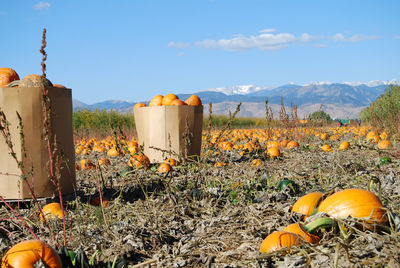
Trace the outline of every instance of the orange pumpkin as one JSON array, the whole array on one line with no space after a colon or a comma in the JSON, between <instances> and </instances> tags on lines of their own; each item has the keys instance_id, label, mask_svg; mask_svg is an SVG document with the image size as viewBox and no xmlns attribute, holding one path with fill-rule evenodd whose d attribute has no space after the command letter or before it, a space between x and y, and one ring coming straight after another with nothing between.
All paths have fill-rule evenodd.
<instances>
[{"instance_id":1,"label":"orange pumpkin","mask_svg":"<svg viewBox=\"0 0 400 268\"><path fill-rule=\"evenodd\" d=\"M170 94L165 95L162 100L162 105L167 106L167 105L171 105L171 103L174 99L175 100L179 98L174 94L170 93Z\"/></svg>"},{"instance_id":2,"label":"orange pumpkin","mask_svg":"<svg viewBox=\"0 0 400 268\"><path fill-rule=\"evenodd\" d=\"M326 144L322 146L321 149L326 152L331 152L332 150L331 146L328 144Z\"/></svg>"},{"instance_id":3,"label":"orange pumpkin","mask_svg":"<svg viewBox=\"0 0 400 268\"><path fill-rule=\"evenodd\" d=\"M61 208L60 203L56 202L55 202L45 205L42 209L45 219L52 219L56 218L61 219L63 218L63 212ZM43 217L44 216L40 215L41 221L43 221Z\"/></svg>"},{"instance_id":4,"label":"orange pumpkin","mask_svg":"<svg viewBox=\"0 0 400 268\"><path fill-rule=\"evenodd\" d=\"M297 141L291 141L287 143L286 147L287 149L291 149L294 148L299 147L299 145Z\"/></svg>"},{"instance_id":5,"label":"orange pumpkin","mask_svg":"<svg viewBox=\"0 0 400 268\"><path fill-rule=\"evenodd\" d=\"M344 218L349 216L366 220L370 223L374 222L381 223L387 222L386 211L383 205L377 196L373 193L369 191L361 189L347 189L335 193L328 197L319 204L318 212L324 212L333 217Z\"/></svg>"},{"instance_id":6,"label":"orange pumpkin","mask_svg":"<svg viewBox=\"0 0 400 268\"><path fill-rule=\"evenodd\" d=\"M134 109L144 107L146 107L146 104L142 103L137 103L134 105Z\"/></svg>"},{"instance_id":7,"label":"orange pumpkin","mask_svg":"<svg viewBox=\"0 0 400 268\"><path fill-rule=\"evenodd\" d=\"M120 154L116 148L115 146L113 147L107 151L107 156L119 156Z\"/></svg>"},{"instance_id":8,"label":"orange pumpkin","mask_svg":"<svg viewBox=\"0 0 400 268\"><path fill-rule=\"evenodd\" d=\"M99 206L102 199L102 207L107 207L109 202L108 198L107 198L103 196L101 200L100 196L96 196L98 197L93 198L90 202L91 205L95 206Z\"/></svg>"},{"instance_id":9,"label":"orange pumpkin","mask_svg":"<svg viewBox=\"0 0 400 268\"><path fill-rule=\"evenodd\" d=\"M317 206L323 195L322 193L318 192L313 192L305 195L298 199L293 206L291 212L295 212L308 216L312 215L312 214L314 210Z\"/></svg>"},{"instance_id":10,"label":"orange pumpkin","mask_svg":"<svg viewBox=\"0 0 400 268\"><path fill-rule=\"evenodd\" d=\"M10 83L16 80L18 80L20 79L17 73L13 69L9 68L0 68L0 87L2 87L6 86Z\"/></svg>"},{"instance_id":11,"label":"orange pumpkin","mask_svg":"<svg viewBox=\"0 0 400 268\"><path fill-rule=\"evenodd\" d=\"M271 147L267 149L267 154L272 158L279 157L280 155L280 150L276 147Z\"/></svg>"},{"instance_id":12,"label":"orange pumpkin","mask_svg":"<svg viewBox=\"0 0 400 268\"><path fill-rule=\"evenodd\" d=\"M171 171L171 166L167 163L162 163L158 168L158 172L162 173L166 173L170 171Z\"/></svg>"},{"instance_id":13,"label":"orange pumpkin","mask_svg":"<svg viewBox=\"0 0 400 268\"><path fill-rule=\"evenodd\" d=\"M147 169L150 165L150 161L148 157L146 155L142 154L137 154L130 157L128 164L128 165L134 167L138 169L139 168L143 168Z\"/></svg>"},{"instance_id":14,"label":"orange pumpkin","mask_svg":"<svg viewBox=\"0 0 400 268\"><path fill-rule=\"evenodd\" d=\"M314 244L318 243L320 239L319 237L308 232L306 230L302 224L298 223L293 223L284 228L283 231L284 231L297 234L298 235L303 238L306 242Z\"/></svg>"},{"instance_id":15,"label":"orange pumpkin","mask_svg":"<svg viewBox=\"0 0 400 268\"><path fill-rule=\"evenodd\" d=\"M180 106L187 105L185 102L179 99L177 99L173 100L170 104L170 105L175 106Z\"/></svg>"},{"instance_id":16,"label":"orange pumpkin","mask_svg":"<svg viewBox=\"0 0 400 268\"><path fill-rule=\"evenodd\" d=\"M156 95L151 101L150 100L149 107L156 106L160 106L162 105L163 97L162 95Z\"/></svg>"},{"instance_id":17,"label":"orange pumpkin","mask_svg":"<svg viewBox=\"0 0 400 268\"><path fill-rule=\"evenodd\" d=\"M2 259L2 268L11 267L33 267L40 259L47 267L54 268L62 268L62 264L60 258L55 250L45 243L39 240L29 240L18 243L14 246L8 250Z\"/></svg>"},{"instance_id":18,"label":"orange pumpkin","mask_svg":"<svg viewBox=\"0 0 400 268\"><path fill-rule=\"evenodd\" d=\"M391 146L391 142L388 140L383 140L379 142L377 146L380 149L389 149Z\"/></svg>"},{"instance_id":19,"label":"orange pumpkin","mask_svg":"<svg viewBox=\"0 0 400 268\"><path fill-rule=\"evenodd\" d=\"M102 158L98 160L98 162L100 166L111 165L111 163L109 159L107 158Z\"/></svg>"},{"instance_id":20,"label":"orange pumpkin","mask_svg":"<svg viewBox=\"0 0 400 268\"><path fill-rule=\"evenodd\" d=\"M60 88L67 88L63 85L59 84L53 84L53 87Z\"/></svg>"},{"instance_id":21,"label":"orange pumpkin","mask_svg":"<svg viewBox=\"0 0 400 268\"><path fill-rule=\"evenodd\" d=\"M261 159L257 159L259 158L252 160L251 165L253 167L257 167L261 165Z\"/></svg>"},{"instance_id":22,"label":"orange pumpkin","mask_svg":"<svg viewBox=\"0 0 400 268\"><path fill-rule=\"evenodd\" d=\"M350 144L348 141L345 141L340 144L338 149L341 151L346 150L349 148Z\"/></svg>"},{"instance_id":23,"label":"orange pumpkin","mask_svg":"<svg viewBox=\"0 0 400 268\"><path fill-rule=\"evenodd\" d=\"M187 99L185 101L188 105L195 106L201 106L202 104L202 102L200 98L196 95L193 95L191 96Z\"/></svg>"},{"instance_id":24,"label":"orange pumpkin","mask_svg":"<svg viewBox=\"0 0 400 268\"><path fill-rule=\"evenodd\" d=\"M284 231L275 231L266 237L263 241L260 247L260 252L264 254L279 250L279 249L286 248L284 247L289 248L293 246L298 245L303 241L297 234Z\"/></svg>"},{"instance_id":25,"label":"orange pumpkin","mask_svg":"<svg viewBox=\"0 0 400 268\"><path fill-rule=\"evenodd\" d=\"M172 158L169 158L165 160L164 163L166 163L170 165L171 166L176 166L177 165L177 161L176 160Z\"/></svg>"}]
</instances>

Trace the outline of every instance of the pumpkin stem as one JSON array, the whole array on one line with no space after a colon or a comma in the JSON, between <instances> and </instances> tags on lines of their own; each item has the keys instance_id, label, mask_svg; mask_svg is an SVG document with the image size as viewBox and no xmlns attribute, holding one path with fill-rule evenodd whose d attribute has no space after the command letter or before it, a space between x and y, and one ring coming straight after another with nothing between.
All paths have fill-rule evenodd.
<instances>
[{"instance_id":1,"label":"pumpkin stem","mask_svg":"<svg viewBox=\"0 0 400 268\"><path fill-rule=\"evenodd\" d=\"M324 218L319 218L303 226L306 231L310 233L312 233L324 228L332 227L336 225L336 221L328 217L322 217Z\"/></svg>"}]
</instances>

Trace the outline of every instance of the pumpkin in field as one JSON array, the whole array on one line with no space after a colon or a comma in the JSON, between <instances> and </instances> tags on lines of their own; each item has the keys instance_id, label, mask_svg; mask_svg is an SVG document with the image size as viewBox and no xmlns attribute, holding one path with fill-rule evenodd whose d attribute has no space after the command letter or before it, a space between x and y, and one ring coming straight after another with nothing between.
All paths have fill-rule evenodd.
<instances>
[{"instance_id":1,"label":"pumpkin in field","mask_svg":"<svg viewBox=\"0 0 400 268\"><path fill-rule=\"evenodd\" d=\"M56 218L61 219L63 218L63 212L61 208L60 203L56 202L55 202L45 205L42 209L45 219L52 219ZM43 221L43 217L44 216L40 215L41 219L41 221Z\"/></svg>"},{"instance_id":2,"label":"pumpkin in field","mask_svg":"<svg viewBox=\"0 0 400 268\"><path fill-rule=\"evenodd\" d=\"M260 252L264 254L279 250L283 248L289 248L293 246L298 245L303 242L302 238L296 234L294 233L283 231L275 231L266 237L263 241L260 247Z\"/></svg>"},{"instance_id":3,"label":"pumpkin in field","mask_svg":"<svg viewBox=\"0 0 400 268\"><path fill-rule=\"evenodd\" d=\"M139 168L143 168L147 169L150 165L150 161L148 157L146 155L142 154L136 154L131 157L128 163L129 166L134 167L138 169Z\"/></svg>"},{"instance_id":4,"label":"pumpkin in field","mask_svg":"<svg viewBox=\"0 0 400 268\"><path fill-rule=\"evenodd\" d=\"M92 163L90 159L83 159L80 161L80 165L82 170L95 169L95 165Z\"/></svg>"},{"instance_id":5,"label":"pumpkin in field","mask_svg":"<svg viewBox=\"0 0 400 268\"><path fill-rule=\"evenodd\" d=\"M171 166L176 166L177 165L177 161L173 158L169 158L165 160L164 163L166 163L170 165Z\"/></svg>"},{"instance_id":6,"label":"pumpkin in field","mask_svg":"<svg viewBox=\"0 0 400 268\"><path fill-rule=\"evenodd\" d=\"M257 158L257 159L252 160L251 165L253 167L257 167L261 165L261 159Z\"/></svg>"},{"instance_id":7,"label":"pumpkin in field","mask_svg":"<svg viewBox=\"0 0 400 268\"><path fill-rule=\"evenodd\" d=\"M116 148L115 146L113 147L107 151L107 156L119 156L120 154Z\"/></svg>"},{"instance_id":8,"label":"pumpkin in field","mask_svg":"<svg viewBox=\"0 0 400 268\"><path fill-rule=\"evenodd\" d=\"M54 85L51 82L51 81L46 78L43 81L42 76L41 76L34 74L33 74L25 76L22 80L16 80L12 82L7 86L12 87L41 87L45 86L46 87L50 87Z\"/></svg>"},{"instance_id":9,"label":"pumpkin in field","mask_svg":"<svg viewBox=\"0 0 400 268\"><path fill-rule=\"evenodd\" d=\"M160 106L162 105L163 97L162 95L156 95L151 101L150 100L149 107L156 106Z\"/></svg>"},{"instance_id":10,"label":"pumpkin in field","mask_svg":"<svg viewBox=\"0 0 400 268\"><path fill-rule=\"evenodd\" d=\"M193 95L191 96L187 99L185 101L186 104L193 106L201 106L202 104L201 100L197 95Z\"/></svg>"},{"instance_id":11,"label":"pumpkin in field","mask_svg":"<svg viewBox=\"0 0 400 268\"><path fill-rule=\"evenodd\" d=\"M291 212L295 212L308 216L312 215L314 210L318 205L323 195L322 193L318 192L312 192L303 196L296 201L292 208Z\"/></svg>"},{"instance_id":12,"label":"pumpkin in field","mask_svg":"<svg viewBox=\"0 0 400 268\"><path fill-rule=\"evenodd\" d=\"M16 80L18 80L20 79L17 73L13 69L9 68L0 68L0 87L2 87L6 86L10 83Z\"/></svg>"},{"instance_id":13,"label":"pumpkin in field","mask_svg":"<svg viewBox=\"0 0 400 268\"><path fill-rule=\"evenodd\" d=\"M108 198L104 197L104 195L101 199L100 196L98 196L94 198L90 201L90 204L94 206L99 206L101 202L102 203L102 207L107 207L109 202Z\"/></svg>"},{"instance_id":14,"label":"pumpkin in field","mask_svg":"<svg viewBox=\"0 0 400 268\"><path fill-rule=\"evenodd\" d=\"M379 142L377 146L380 149L389 149L391 146L391 142L388 140L383 140Z\"/></svg>"},{"instance_id":15,"label":"pumpkin in field","mask_svg":"<svg viewBox=\"0 0 400 268\"><path fill-rule=\"evenodd\" d=\"M267 155L272 158L275 158L280 156L280 152L278 148L276 147L271 147L267 149Z\"/></svg>"},{"instance_id":16,"label":"pumpkin in field","mask_svg":"<svg viewBox=\"0 0 400 268\"><path fill-rule=\"evenodd\" d=\"M175 94L171 93L166 95L165 95L162 100L162 105L165 106L171 105L171 102L174 100L178 99L178 98Z\"/></svg>"},{"instance_id":17,"label":"pumpkin in field","mask_svg":"<svg viewBox=\"0 0 400 268\"><path fill-rule=\"evenodd\" d=\"M162 173L166 173L170 171L171 171L171 166L167 163L164 163L160 164L158 168L158 172Z\"/></svg>"},{"instance_id":18,"label":"pumpkin in field","mask_svg":"<svg viewBox=\"0 0 400 268\"><path fill-rule=\"evenodd\" d=\"M98 160L98 164L101 166L111 165L111 163L109 159L107 158L102 158Z\"/></svg>"},{"instance_id":19,"label":"pumpkin in field","mask_svg":"<svg viewBox=\"0 0 400 268\"><path fill-rule=\"evenodd\" d=\"M331 146L328 144L326 144L322 146L321 149L326 152L331 152L332 150Z\"/></svg>"},{"instance_id":20,"label":"pumpkin in field","mask_svg":"<svg viewBox=\"0 0 400 268\"><path fill-rule=\"evenodd\" d=\"M286 147L287 149L291 149L294 148L299 147L299 145L297 141L291 141L287 143Z\"/></svg>"},{"instance_id":21,"label":"pumpkin in field","mask_svg":"<svg viewBox=\"0 0 400 268\"><path fill-rule=\"evenodd\" d=\"M319 237L308 232L304 226L302 224L298 223L293 223L284 228L283 231L284 231L297 234L307 242L313 244L314 244L318 243L320 239Z\"/></svg>"},{"instance_id":22,"label":"pumpkin in field","mask_svg":"<svg viewBox=\"0 0 400 268\"><path fill-rule=\"evenodd\" d=\"M350 144L348 141L345 141L340 144L338 149L341 151L347 150L349 148Z\"/></svg>"},{"instance_id":23,"label":"pumpkin in field","mask_svg":"<svg viewBox=\"0 0 400 268\"><path fill-rule=\"evenodd\" d=\"M134 109L144 107L146 107L146 104L142 103L137 103L134 105Z\"/></svg>"},{"instance_id":24,"label":"pumpkin in field","mask_svg":"<svg viewBox=\"0 0 400 268\"><path fill-rule=\"evenodd\" d=\"M62 268L62 264L60 258L55 250L45 243L39 240L29 240L18 243L14 246L8 250L2 259L2 268L11 267L28 267L36 267L35 264L41 260L47 267L54 268Z\"/></svg>"},{"instance_id":25,"label":"pumpkin in field","mask_svg":"<svg viewBox=\"0 0 400 268\"><path fill-rule=\"evenodd\" d=\"M67 88L63 85L59 84L53 84L53 87L60 88Z\"/></svg>"},{"instance_id":26,"label":"pumpkin in field","mask_svg":"<svg viewBox=\"0 0 400 268\"><path fill-rule=\"evenodd\" d=\"M361 189L347 189L335 193L328 197L320 203L318 208L318 212L326 212L329 216L339 218L345 218L349 216L365 220L369 223L385 223L387 220L386 214L386 210L381 202L377 196L373 193L369 191Z\"/></svg>"}]
</instances>

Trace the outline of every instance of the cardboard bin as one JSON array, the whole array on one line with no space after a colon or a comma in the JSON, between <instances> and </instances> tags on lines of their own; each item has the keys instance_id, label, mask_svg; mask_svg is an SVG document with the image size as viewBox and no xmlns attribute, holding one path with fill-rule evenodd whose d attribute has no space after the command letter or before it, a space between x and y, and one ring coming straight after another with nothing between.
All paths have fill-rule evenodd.
<instances>
[{"instance_id":1,"label":"cardboard bin","mask_svg":"<svg viewBox=\"0 0 400 268\"><path fill-rule=\"evenodd\" d=\"M18 127L19 123L16 113L17 112L21 115L22 119L26 156L23 161L24 165L24 169L26 173L33 167L33 176L27 176L30 184L38 198L42 198L58 196L58 190L49 179L49 172L47 166L49 159L47 144L43 137L43 124L44 118L42 104L42 88L20 88L0 88L0 106L10 124L10 129L13 147L18 159L21 160L21 148L20 131ZM61 176L60 181L61 191L64 196L73 192L75 185L75 156L73 139L72 120L72 98L71 89L49 87L48 92L50 100L51 110L51 122L52 128L49 132L56 136L59 151L63 151L64 157L61 169ZM11 200L30 199L32 197L26 183L20 179L21 171L18 167L16 162L9 153L9 149L2 134L0 136L0 194L4 199Z\"/></svg>"},{"instance_id":2,"label":"cardboard bin","mask_svg":"<svg viewBox=\"0 0 400 268\"><path fill-rule=\"evenodd\" d=\"M143 146L145 155L149 158L152 163L158 163L163 162L166 158L171 157L176 158L176 154L187 157L194 157L200 155L202 136L203 110L202 106L185 106L163 106L143 107L134 109L134 115L139 145Z\"/></svg>"}]
</instances>

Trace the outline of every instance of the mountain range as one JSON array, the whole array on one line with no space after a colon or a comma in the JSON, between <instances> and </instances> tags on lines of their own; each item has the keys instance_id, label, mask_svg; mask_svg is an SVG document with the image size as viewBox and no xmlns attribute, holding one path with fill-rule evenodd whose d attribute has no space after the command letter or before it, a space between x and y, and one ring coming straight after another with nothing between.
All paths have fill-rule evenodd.
<instances>
[{"instance_id":1,"label":"mountain range","mask_svg":"<svg viewBox=\"0 0 400 268\"><path fill-rule=\"evenodd\" d=\"M291 103L296 104L299 117L303 118L322 107L333 118L357 118L362 110L373 102L382 94L383 94L390 84L399 84L397 80L393 80L388 82L377 81L373 81L365 83L359 82L344 82L340 83L324 82L314 82L303 85L298 85L291 83L277 87L262 87L255 85L245 85L235 86L228 88L217 88L194 92L190 94L177 94L180 99L184 100L193 94L198 95L202 100L204 107L204 112L208 114L208 104L212 102L213 114L227 114L234 111L237 105L242 102L241 110L237 116L248 117L265 117L265 103L267 98L274 115L278 115L280 110L281 96L289 114ZM131 111L136 102L130 102L118 100L109 100L89 105L74 99L73 104L74 110L80 109L97 110L116 110L122 112L127 112Z\"/></svg>"}]
</instances>

